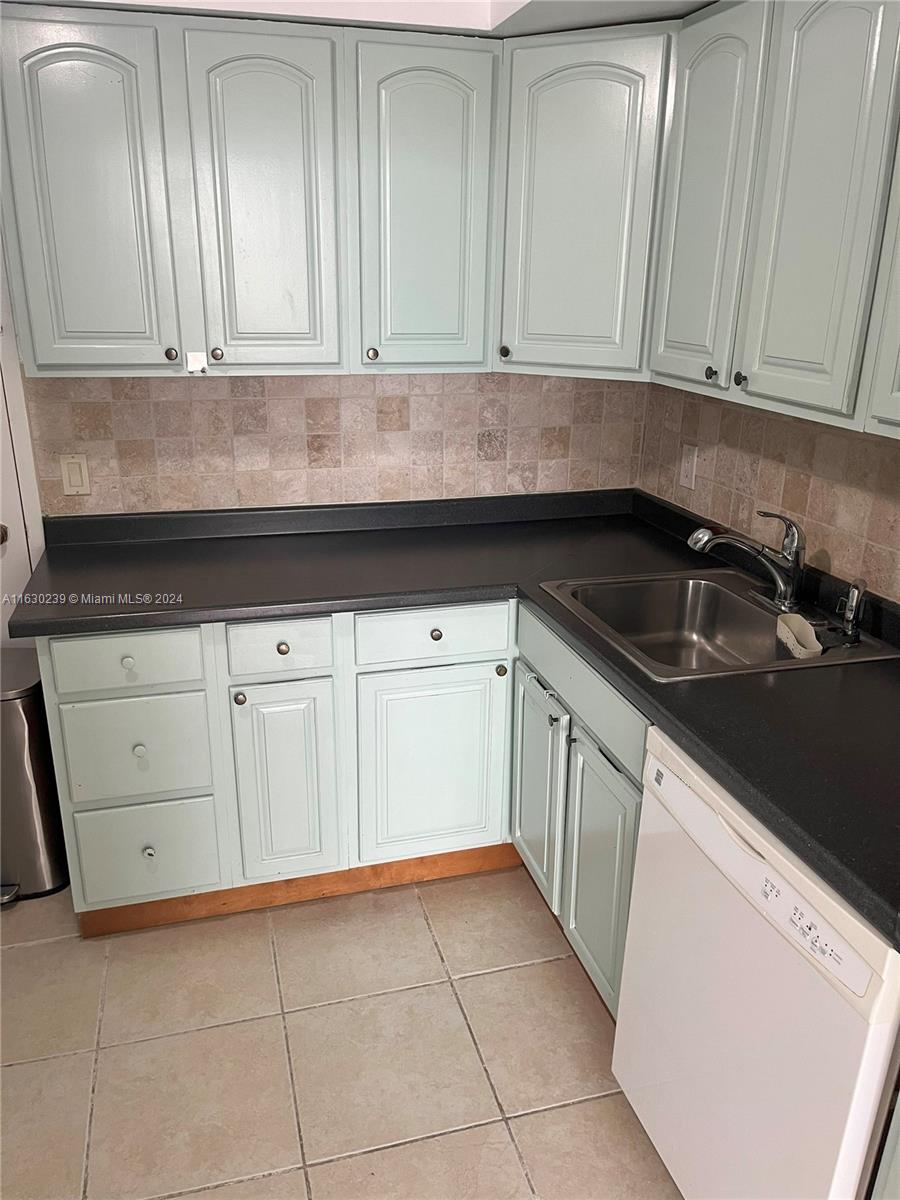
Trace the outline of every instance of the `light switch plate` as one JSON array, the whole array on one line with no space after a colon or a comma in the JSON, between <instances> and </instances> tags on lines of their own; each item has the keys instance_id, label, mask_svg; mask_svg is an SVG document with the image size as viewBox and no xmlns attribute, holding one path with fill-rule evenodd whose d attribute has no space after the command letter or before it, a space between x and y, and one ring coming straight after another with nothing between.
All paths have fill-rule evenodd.
<instances>
[{"instance_id":1,"label":"light switch plate","mask_svg":"<svg viewBox=\"0 0 900 1200\"><path fill-rule=\"evenodd\" d=\"M63 454L59 456L62 475L63 491L65 495L89 495L91 490L87 460L84 454Z\"/></svg>"},{"instance_id":2,"label":"light switch plate","mask_svg":"<svg viewBox=\"0 0 900 1200\"><path fill-rule=\"evenodd\" d=\"M679 484L683 487L691 490L695 488L695 484L697 457L697 445L685 443L682 448L682 455L679 476Z\"/></svg>"}]
</instances>

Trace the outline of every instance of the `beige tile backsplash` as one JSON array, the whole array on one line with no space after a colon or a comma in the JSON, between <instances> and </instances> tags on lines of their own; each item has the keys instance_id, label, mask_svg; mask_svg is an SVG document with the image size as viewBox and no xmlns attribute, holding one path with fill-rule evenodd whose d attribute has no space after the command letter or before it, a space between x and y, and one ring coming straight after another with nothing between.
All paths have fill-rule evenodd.
<instances>
[{"instance_id":1,"label":"beige tile backsplash","mask_svg":"<svg viewBox=\"0 0 900 1200\"><path fill-rule=\"evenodd\" d=\"M846 432L804 420L780 417L658 385L531 375L461 374L296 376L151 379L25 379L25 387L44 512L50 515L417 499L639 485L648 491L777 545L778 525L755 516L757 508L769 508L795 515L807 530L809 562L844 578L863 574L873 591L900 601L900 442ZM88 498L62 495L59 453L86 454L93 488ZM698 446L696 487L684 490L676 483L684 442Z\"/></svg>"}]
</instances>

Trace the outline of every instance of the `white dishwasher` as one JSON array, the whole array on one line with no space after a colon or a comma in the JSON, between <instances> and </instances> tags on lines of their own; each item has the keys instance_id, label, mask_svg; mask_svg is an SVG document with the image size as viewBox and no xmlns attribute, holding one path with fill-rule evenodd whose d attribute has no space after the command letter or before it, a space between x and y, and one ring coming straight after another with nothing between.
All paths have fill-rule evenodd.
<instances>
[{"instance_id":1,"label":"white dishwasher","mask_svg":"<svg viewBox=\"0 0 900 1200\"><path fill-rule=\"evenodd\" d=\"M690 1200L848 1200L857 1196L900 1023L900 956L856 913L655 728L648 737L642 810L613 1059L615 1075L682 1193Z\"/></svg>"}]
</instances>

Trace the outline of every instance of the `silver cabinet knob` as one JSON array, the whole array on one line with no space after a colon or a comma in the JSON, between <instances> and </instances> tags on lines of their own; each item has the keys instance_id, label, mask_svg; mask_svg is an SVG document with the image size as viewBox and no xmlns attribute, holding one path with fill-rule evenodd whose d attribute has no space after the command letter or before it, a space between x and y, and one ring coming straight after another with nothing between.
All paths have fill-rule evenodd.
<instances>
[{"instance_id":1,"label":"silver cabinet knob","mask_svg":"<svg viewBox=\"0 0 900 1200\"><path fill-rule=\"evenodd\" d=\"M505 360L509 358L511 354L510 348L506 345L501 345L499 348L499 354L500 358Z\"/></svg>"},{"instance_id":2,"label":"silver cabinet knob","mask_svg":"<svg viewBox=\"0 0 900 1200\"><path fill-rule=\"evenodd\" d=\"M135 757L141 759L146 757L147 749L145 745L138 743L132 747L132 752Z\"/></svg>"},{"instance_id":3,"label":"silver cabinet knob","mask_svg":"<svg viewBox=\"0 0 900 1200\"><path fill-rule=\"evenodd\" d=\"M708 365L705 369L704 376L707 381L711 381L718 376L718 370L711 365Z\"/></svg>"},{"instance_id":4,"label":"silver cabinet knob","mask_svg":"<svg viewBox=\"0 0 900 1200\"><path fill-rule=\"evenodd\" d=\"M379 352L375 347L370 347L366 352L366 356L368 360L372 361L376 361L379 357Z\"/></svg>"},{"instance_id":5,"label":"silver cabinet knob","mask_svg":"<svg viewBox=\"0 0 900 1200\"><path fill-rule=\"evenodd\" d=\"M165 350L165 358L169 361L176 361L179 356L178 350L174 347L170 347Z\"/></svg>"},{"instance_id":6,"label":"silver cabinet knob","mask_svg":"<svg viewBox=\"0 0 900 1200\"><path fill-rule=\"evenodd\" d=\"M222 361L224 357L224 351L219 347L213 347L210 352L210 357L215 361Z\"/></svg>"},{"instance_id":7,"label":"silver cabinet knob","mask_svg":"<svg viewBox=\"0 0 900 1200\"><path fill-rule=\"evenodd\" d=\"M548 726L552 729L559 721L559 717L548 713Z\"/></svg>"},{"instance_id":8,"label":"silver cabinet knob","mask_svg":"<svg viewBox=\"0 0 900 1200\"><path fill-rule=\"evenodd\" d=\"M508 672L508 668L504 665L500 664L495 668L496 674L501 677L507 676Z\"/></svg>"},{"instance_id":9,"label":"silver cabinet knob","mask_svg":"<svg viewBox=\"0 0 900 1200\"><path fill-rule=\"evenodd\" d=\"M290 652L290 646L287 642L281 641L276 646L277 653L282 656L287 656Z\"/></svg>"},{"instance_id":10,"label":"silver cabinet knob","mask_svg":"<svg viewBox=\"0 0 900 1200\"><path fill-rule=\"evenodd\" d=\"M244 706L247 702L247 698L245 693L241 692L237 692L234 696L234 703L239 706Z\"/></svg>"},{"instance_id":11,"label":"silver cabinet knob","mask_svg":"<svg viewBox=\"0 0 900 1200\"><path fill-rule=\"evenodd\" d=\"M126 655L121 658L121 666L126 670L130 670L134 668L135 664L134 656Z\"/></svg>"},{"instance_id":12,"label":"silver cabinet knob","mask_svg":"<svg viewBox=\"0 0 900 1200\"><path fill-rule=\"evenodd\" d=\"M443 636L442 630L435 628L430 631L430 636L432 640L436 642L441 640Z\"/></svg>"},{"instance_id":13,"label":"silver cabinet knob","mask_svg":"<svg viewBox=\"0 0 900 1200\"><path fill-rule=\"evenodd\" d=\"M156 849L151 845L147 845L143 847L141 852L143 857L147 859L152 859L156 857Z\"/></svg>"}]
</instances>

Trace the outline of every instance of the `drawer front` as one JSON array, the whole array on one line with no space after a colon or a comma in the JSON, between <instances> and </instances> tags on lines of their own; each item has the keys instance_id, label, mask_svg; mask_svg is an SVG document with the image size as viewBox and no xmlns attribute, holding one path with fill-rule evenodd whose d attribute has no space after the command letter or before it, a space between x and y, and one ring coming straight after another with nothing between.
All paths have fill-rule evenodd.
<instances>
[{"instance_id":1,"label":"drawer front","mask_svg":"<svg viewBox=\"0 0 900 1200\"><path fill-rule=\"evenodd\" d=\"M573 710L622 767L637 781L641 780L646 733L650 722L609 684L572 649L522 605L520 609L518 636L519 652L565 705Z\"/></svg>"},{"instance_id":2,"label":"drawer front","mask_svg":"<svg viewBox=\"0 0 900 1200\"><path fill-rule=\"evenodd\" d=\"M85 899L92 904L139 898L149 895L212 886L221 882L214 802L209 796L186 800L166 801L75 814L75 827Z\"/></svg>"},{"instance_id":3,"label":"drawer front","mask_svg":"<svg viewBox=\"0 0 900 1200\"><path fill-rule=\"evenodd\" d=\"M331 617L323 617L291 621L257 622L227 625L227 638L229 669L232 675L302 671L330 667L333 660Z\"/></svg>"},{"instance_id":4,"label":"drawer front","mask_svg":"<svg viewBox=\"0 0 900 1200\"><path fill-rule=\"evenodd\" d=\"M77 804L156 793L207 789L212 783L206 701L204 693L177 694L82 702L59 705L72 802Z\"/></svg>"},{"instance_id":5,"label":"drawer front","mask_svg":"<svg viewBox=\"0 0 900 1200\"><path fill-rule=\"evenodd\" d=\"M57 692L61 694L121 688L131 690L163 684L199 682L204 678L200 630L195 628L51 639L50 650Z\"/></svg>"},{"instance_id":6,"label":"drawer front","mask_svg":"<svg viewBox=\"0 0 900 1200\"><path fill-rule=\"evenodd\" d=\"M357 615L355 624L357 665L377 664L422 659L446 659L469 654L504 654L508 645L509 631L509 604L503 603L410 609Z\"/></svg>"}]
</instances>

